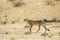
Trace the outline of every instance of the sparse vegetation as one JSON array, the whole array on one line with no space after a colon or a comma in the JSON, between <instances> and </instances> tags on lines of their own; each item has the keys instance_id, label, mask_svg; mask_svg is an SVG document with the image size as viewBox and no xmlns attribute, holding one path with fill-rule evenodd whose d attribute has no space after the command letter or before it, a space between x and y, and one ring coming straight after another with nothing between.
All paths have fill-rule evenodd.
<instances>
[{"instance_id":1,"label":"sparse vegetation","mask_svg":"<svg viewBox=\"0 0 60 40\"><path fill-rule=\"evenodd\" d=\"M4 33L7 34L8 34L8 32Z\"/></svg>"},{"instance_id":2,"label":"sparse vegetation","mask_svg":"<svg viewBox=\"0 0 60 40\"><path fill-rule=\"evenodd\" d=\"M55 4L51 1L47 1L47 2L46 6L47 5L55 6Z\"/></svg>"},{"instance_id":3,"label":"sparse vegetation","mask_svg":"<svg viewBox=\"0 0 60 40\"><path fill-rule=\"evenodd\" d=\"M12 24L16 23L14 22L16 21L12 21Z\"/></svg>"},{"instance_id":4,"label":"sparse vegetation","mask_svg":"<svg viewBox=\"0 0 60 40\"><path fill-rule=\"evenodd\" d=\"M7 0L10 1L16 1L14 0Z\"/></svg>"},{"instance_id":5,"label":"sparse vegetation","mask_svg":"<svg viewBox=\"0 0 60 40\"><path fill-rule=\"evenodd\" d=\"M49 34L47 33L43 33L45 34L41 34L41 36L47 36Z\"/></svg>"},{"instance_id":6,"label":"sparse vegetation","mask_svg":"<svg viewBox=\"0 0 60 40\"><path fill-rule=\"evenodd\" d=\"M1 24L5 25L6 23L7 25L7 21L2 21Z\"/></svg>"},{"instance_id":7,"label":"sparse vegetation","mask_svg":"<svg viewBox=\"0 0 60 40\"><path fill-rule=\"evenodd\" d=\"M17 18L17 22L21 21L20 20L20 18Z\"/></svg>"},{"instance_id":8,"label":"sparse vegetation","mask_svg":"<svg viewBox=\"0 0 60 40\"><path fill-rule=\"evenodd\" d=\"M14 4L14 7L18 7L22 5L20 2L18 2Z\"/></svg>"},{"instance_id":9,"label":"sparse vegetation","mask_svg":"<svg viewBox=\"0 0 60 40\"><path fill-rule=\"evenodd\" d=\"M25 4L23 2L22 0L16 1L18 0L9 0L9 3L10 1L13 5L13 7L19 7Z\"/></svg>"},{"instance_id":10,"label":"sparse vegetation","mask_svg":"<svg viewBox=\"0 0 60 40\"><path fill-rule=\"evenodd\" d=\"M41 34L41 36L45 37L49 34L48 33L45 33Z\"/></svg>"},{"instance_id":11,"label":"sparse vegetation","mask_svg":"<svg viewBox=\"0 0 60 40\"><path fill-rule=\"evenodd\" d=\"M6 22L5 20L3 24L7 24L7 20Z\"/></svg>"},{"instance_id":12,"label":"sparse vegetation","mask_svg":"<svg viewBox=\"0 0 60 40\"><path fill-rule=\"evenodd\" d=\"M4 17L8 17L6 14Z\"/></svg>"},{"instance_id":13,"label":"sparse vegetation","mask_svg":"<svg viewBox=\"0 0 60 40\"><path fill-rule=\"evenodd\" d=\"M28 28L30 27L26 25L24 28Z\"/></svg>"},{"instance_id":14,"label":"sparse vegetation","mask_svg":"<svg viewBox=\"0 0 60 40\"><path fill-rule=\"evenodd\" d=\"M54 0L56 1L60 1L60 0Z\"/></svg>"},{"instance_id":15,"label":"sparse vegetation","mask_svg":"<svg viewBox=\"0 0 60 40\"><path fill-rule=\"evenodd\" d=\"M58 32L59 37L60 36L60 32Z\"/></svg>"},{"instance_id":16,"label":"sparse vegetation","mask_svg":"<svg viewBox=\"0 0 60 40\"><path fill-rule=\"evenodd\" d=\"M29 31L25 32L25 34L31 34L31 32L27 32Z\"/></svg>"}]
</instances>

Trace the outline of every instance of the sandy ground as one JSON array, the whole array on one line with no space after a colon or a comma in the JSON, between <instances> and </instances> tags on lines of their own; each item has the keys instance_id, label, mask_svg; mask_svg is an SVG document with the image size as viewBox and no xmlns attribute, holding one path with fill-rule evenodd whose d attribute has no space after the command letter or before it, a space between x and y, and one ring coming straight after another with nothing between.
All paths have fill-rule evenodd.
<instances>
[{"instance_id":1,"label":"sandy ground","mask_svg":"<svg viewBox=\"0 0 60 40\"><path fill-rule=\"evenodd\" d=\"M32 29L33 33L29 33L28 30L29 32L28 28L24 28L25 24L23 20L26 18L36 20L46 19L44 18L50 19L55 18L60 19L60 1L56 1L52 0L54 2L50 2L53 4L49 5L45 5L47 4L46 1L48 0L44 1L46 0L24 0L22 1L26 4L25 5L18 7L13 7L13 4L11 2L7 2L7 0L0 0L0 40L60 40L60 23L47 23L47 28L51 29L50 30L49 32L48 30L46 34L42 34L45 32L44 28L40 28L42 29L38 32L36 33L35 31L39 28L36 26L35 28L35 25ZM4 22L7 21L7 24L4 25L3 22ZM55 4L55 6L51 5L54 4ZM13 20L15 23L12 23ZM7 14L7 18L6 16ZM18 18L19 18L19 19L18 20ZM1 24L1 22L2 22L2 23ZM27 33L26 34L26 32L27 32Z\"/></svg>"},{"instance_id":2,"label":"sandy ground","mask_svg":"<svg viewBox=\"0 0 60 40\"><path fill-rule=\"evenodd\" d=\"M34 28L36 27L31 28L34 29L32 31L34 32L30 34L28 32L26 35L26 33L28 30L28 28L24 28L24 23L14 23L16 24L12 24L0 25L0 40L60 40L60 30L59 32L60 28L60 23L51 23L48 25L47 26L48 29L49 27L50 31L46 31L48 32L44 35L43 34L45 30L43 29L45 28L41 28L41 29L39 32L35 33L35 32L38 28L39 27ZM55 25L55 26L54 27L54 25ZM58 27L58 25L59 25L59 26Z\"/></svg>"}]
</instances>

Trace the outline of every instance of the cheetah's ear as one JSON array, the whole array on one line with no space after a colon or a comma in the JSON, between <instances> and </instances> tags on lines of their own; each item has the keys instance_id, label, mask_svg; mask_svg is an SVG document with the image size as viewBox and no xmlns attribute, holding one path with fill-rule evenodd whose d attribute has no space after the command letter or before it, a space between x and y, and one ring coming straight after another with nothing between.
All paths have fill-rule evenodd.
<instances>
[{"instance_id":1,"label":"cheetah's ear","mask_svg":"<svg viewBox=\"0 0 60 40\"><path fill-rule=\"evenodd\" d=\"M27 18L23 20L25 21L29 20L27 19Z\"/></svg>"}]
</instances>

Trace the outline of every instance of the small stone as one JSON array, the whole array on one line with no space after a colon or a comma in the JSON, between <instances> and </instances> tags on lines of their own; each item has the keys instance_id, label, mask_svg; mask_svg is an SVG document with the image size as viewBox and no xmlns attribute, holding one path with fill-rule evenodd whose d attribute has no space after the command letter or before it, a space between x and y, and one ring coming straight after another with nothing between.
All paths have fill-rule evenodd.
<instances>
[{"instance_id":1,"label":"small stone","mask_svg":"<svg viewBox=\"0 0 60 40\"><path fill-rule=\"evenodd\" d=\"M8 32L4 33L7 34L8 34Z\"/></svg>"}]
</instances>

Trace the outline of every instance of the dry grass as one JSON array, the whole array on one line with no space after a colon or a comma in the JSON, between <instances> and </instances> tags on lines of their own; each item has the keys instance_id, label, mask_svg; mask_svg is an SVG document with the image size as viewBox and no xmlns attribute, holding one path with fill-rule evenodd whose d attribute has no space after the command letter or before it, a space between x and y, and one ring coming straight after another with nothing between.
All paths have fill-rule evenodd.
<instances>
[{"instance_id":1,"label":"dry grass","mask_svg":"<svg viewBox=\"0 0 60 40\"><path fill-rule=\"evenodd\" d=\"M25 34L31 34L31 32L27 32L29 31L25 32Z\"/></svg>"}]
</instances>

